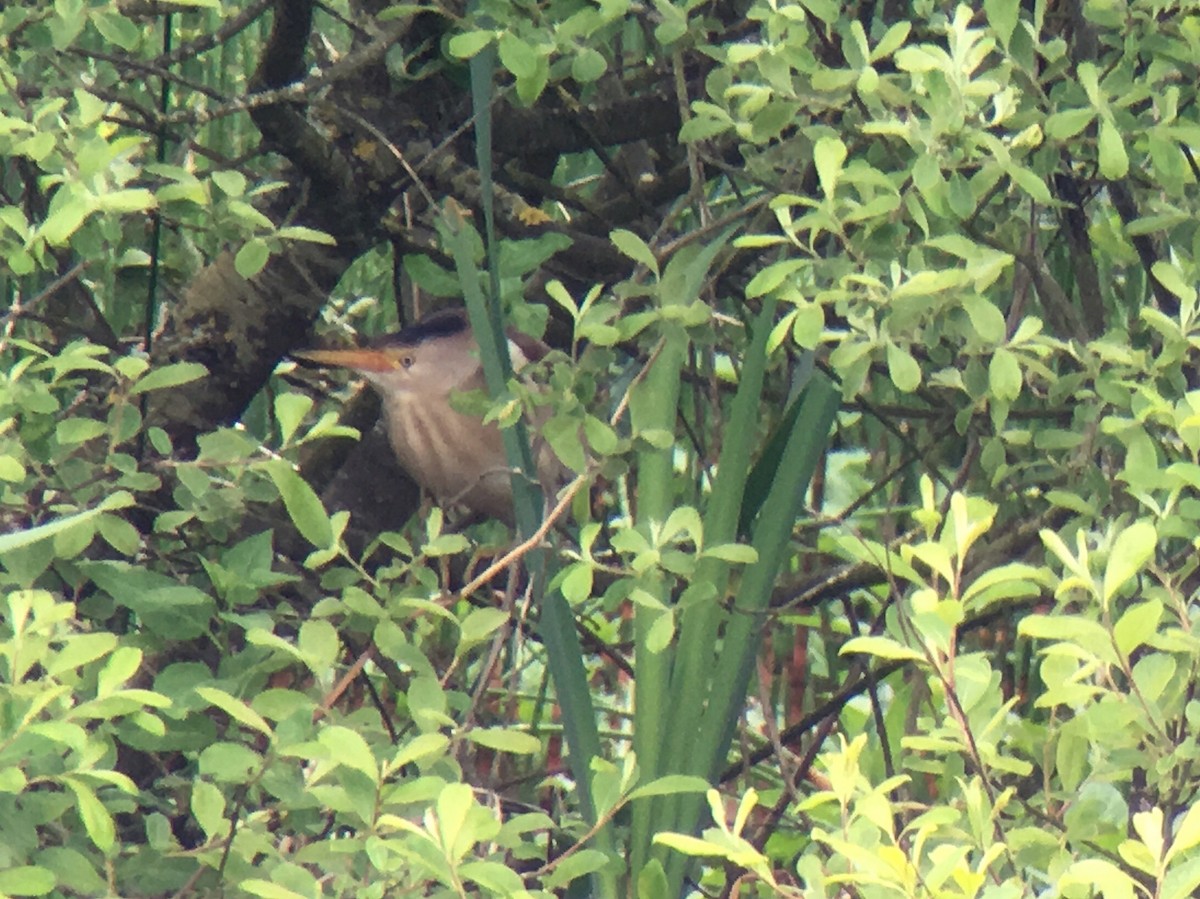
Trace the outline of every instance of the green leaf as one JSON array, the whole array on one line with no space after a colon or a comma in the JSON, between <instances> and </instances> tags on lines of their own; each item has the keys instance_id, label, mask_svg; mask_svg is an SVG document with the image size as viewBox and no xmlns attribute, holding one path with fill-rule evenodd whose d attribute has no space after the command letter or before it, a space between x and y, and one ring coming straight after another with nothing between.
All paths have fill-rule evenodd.
<instances>
[{"instance_id":1,"label":"green leaf","mask_svg":"<svg viewBox=\"0 0 1200 899\"><path fill-rule=\"evenodd\" d=\"M1152 641L1157 632L1163 609L1159 602L1152 600L1133 605L1125 611L1114 625L1113 634L1118 651L1124 656L1128 656L1135 650Z\"/></svg>"},{"instance_id":2,"label":"green leaf","mask_svg":"<svg viewBox=\"0 0 1200 899\"><path fill-rule=\"evenodd\" d=\"M903 393L910 393L920 386L922 375L920 366L906 349L894 343L887 343L886 352L889 375L896 388Z\"/></svg>"},{"instance_id":3,"label":"green leaf","mask_svg":"<svg viewBox=\"0 0 1200 899\"><path fill-rule=\"evenodd\" d=\"M302 623L297 639L297 646L305 662L317 677L325 677L332 670L341 647L340 641L336 630L330 622L322 619L311 619Z\"/></svg>"},{"instance_id":4,"label":"green leaf","mask_svg":"<svg viewBox=\"0 0 1200 899\"><path fill-rule=\"evenodd\" d=\"M815 145L813 151L813 160L824 194L828 197L833 197L847 156L847 149L844 143L839 139L831 137L822 137Z\"/></svg>"},{"instance_id":5,"label":"green leaf","mask_svg":"<svg viewBox=\"0 0 1200 899\"><path fill-rule=\"evenodd\" d=\"M563 596L570 605L575 606L591 597L594 580L594 576L591 566L584 562L579 562L565 569L559 588Z\"/></svg>"},{"instance_id":6,"label":"green leaf","mask_svg":"<svg viewBox=\"0 0 1200 899\"><path fill-rule=\"evenodd\" d=\"M441 840L448 855L461 857L475 840L477 836L472 818L471 811L479 807L471 787L464 783L452 783L447 785L440 791L435 805Z\"/></svg>"},{"instance_id":7,"label":"green leaf","mask_svg":"<svg viewBox=\"0 0 1200 899\"><path fill-rule=\"evenodd\" d=\"M141 664L142 658L142 650L129 646L122 646L112 653L99 673L97 680L97 697L103 697L108 696L128 681L137 671Z\"/></svg>"},{"instance_id":8,"label":"green leaf","mask_svg":"<svg viewBox=\"0 0 1200 899\"><path fill-rule=\"evenodd\" d=\"M705 793L711 786L705 779L696 776L676 774L663 776L636 788L630 792L627 798L631 801L651 796L676 795L686 793Z\"/></svg>"},{"instance_id":9,"label":"green leaf","mask_svg":"<svg viewBox=\"0 0 1200 899\"><path fill-rule=\"evenodd\" d=\"M226 832L228 823L224 818L225 808L225 799L220 790L211 783L197 778L192 780L191 811L198 824L210 840L218 838Z\"/></svg>"},{"instance_id":10,"label":"green leaf","mask_svg":"<svg viewBox=\"0 0 1200 899\"><path fill-rule=\"evenodd\" d=\"M1099 70L1095 63L1089 59L1079 63L1076 69L1078 81L1083 86L1089 101L1098 109L1104 109L1107 104L1106 97L1099 83Z\"/></svg>"},{"instance_id":11,"label":"green leaf","mask_svg":"<svg viewBox=\"0 0 1200 899\"><path fill-rule=\"evenodd\" d=\"M543 880L543 887L547 890L559 891L575 880L599 871L609 863L609 855L594 849L584 849L565 859Z\"/></svg>"},{"instance_id":12,"label":"green leaf","mask_svg":"<svg viewBox=\"0 0 1200 899\"><path fill-rule=\"evenodd\" d=\"M58 880L51 871L39 866L13 866L0 871L0 894L7 896L39 896L52 892Z\"/></svg>"},{"instance_id":13,"label":"green leaf","mask_svg":"<svg viewBox=\"0 0 1200 899\"><path fill-rule=\"evenodd\" d=\"M498 53L501 64L517 79L526 79L534 77L537 71L539 60L534 48L511 31L506 30L501 35L498 42Z\"/></svg>"},{"instance_id":14,"label":"green leaf","mask_svg":"<svg viewBox=\"0 0 1200 899\"><path fill-rule=\"evenodd\" d=\"M215 706L223 711L236 721L271 738L273 734L271 727L259 714L249 707L245 702L218 688L201 686L195 688L195 692L209 704Z\"/></svg>"},{"instance_id":15,"label":"green leaf","mask_svg":"<svg viewBox=\"0 0 1200 899\"><path fill-rule=\"evenodd\" d=\"M55 0L54 7L55 15L49 22L54 49L60 51L65 50L76 39L87 23L87 17L84 13L83 0Z\"/></svg>"},{"instance_id":16,"label":"green leaf","mask_svg":"<svg viewBox=\"0 0 1200 899\"><path fill-rule=\"evenodd\" d=\"M962 305L971 322L972 328L981 341L989 345L996 345L1004 341L1006 330L1006 323L1003 315L993 303L978 295L973 294L963 297Z\"/></svg>"},{"instance_id":17,"label":"green leaf","mask_svg":"<svg viewBox=\"0 0 1200 899\"><path fill-rule=\"evenodd\" d=\"M475 859L464 863L457 868L458 874L464 879L485 888L481 895L509 896L520 895L528 895L524 887L524 883L520 875L506 865L498 861L487 861Z\"/></svg>"},{"instance_id":18,"label":"green leaf","mask_svg":"<svg viewBox=\"0 0 1200 899\"><path fill-rule=\"evenodd\" d=\"M343 726L332 725L322 728L317 740L330 750L330 756L337 764L346 766L365 774L372 783L378 783L380 776L380 765L367 742L357 731Z\"/></svg>"},{"instance_id":19,"label":"green leaf","mask_svg":"<svg viewBox=\"0 0 1200 899\"><path fill-rule=\"evenodd\" d=\"M155 368L138 380L129 391L131 395L136 395L154 390L172 388L194 381L208 375L208 370L204 365L194 362L179 362Z\"/></svg>"},{"instance_id":20,"label":"green leaf","mask_svg":"<svg viewBox=\"0 0 1200 899\"><path fill-rule=\"evenodd\" d=\"M503 728L477 728L469 731L464 735L467 739L476 744L493 750L515 754L526 755L536 755L542 751L542 743L538 738L530 734L515 730Z\"/></svg>"},{"instance_id":21,"label":"green leaf","mask_svg":"<svg viewBox=\"0 0 1200 899\"><path fill-rule=\"evenodd\" d=\"M723 850L715 844L699 838L672 832L659 832L654 835L653 840L656 845L663 845L687 855L706 856L714 856L723 854Z\"/></svg>"},{"instance_id":22,"label":"green leaf","mask_svg":"<svg viewBox=\"0 0 1200 899\"><path fill-rule=\"evenodd\" d=\"M157 202L153 193L146 189L138 188L132 188L100 194L97 199L97 205L100 210L115 213L126 213L141 212L157 207Z\"/></svg>"},{"instance_id":23,"label":"green leaf","mask_svg":"<svg viewBox=\"0 0 1200 899\"><path fill-rule=\"evenodd\" d=\"M284 392L276 396L274 404L274 410L276 421L279 427L281 442L286 444L291 441L304 417L310 412L314 404L312 398L304 394L289 392Z\"/></svg>"},{"instance_id":24,"label":"green leaf","mask_svg":"<svg viewBox=\"0 0 1200 899\"><path fill-rule=\"evenodd\" d=\"M59 445L68 446L84 443L101 435L108 429L105 423L94 419L84 418L69 418L60 421L55 428L55 435Z\"/></svg>"},{"instance_id":25,"label":"green leaf","mask_svg":"<svg viewBox=\"0 0 1200 899\"><path fill-rule=\"evenodd\" d=\"M324 231L302 226L285 226L278 229L275 235L281 239L303 241L328 246L337 246L337 241L333 236Z\"/></svg>"},{"instance_id":26,"label":"green leaf","mask_svg":"<svg viewBox=\"0 0 1200 899\"><path fill-rule=\"evenodd\" d=\"M266 899L307 899L311 894L297 892L274 882L256 878L252 878L240 881L239 888L252 895Z\"/></svg>"},{"instance_id":27,"label":"green leaf","mask_svg":"<svg viewBox=\"0 0 1200 899\"><path fill-rule=\"evenodd\" d=\"M1129 160L1123 140L1115 125L1107 118L1102 118L1100 124L1099 140L1098 145L1100 174L1105 178L1111 180L1118 180L1126 177L1129 170Z\"/></svg>"},{"instance_id":28,"label":"green leaf","mask_svg":"<svg viewBox=\"0 0 1200 899\"><path fill-rule=\"evenodd\" d=\"M1041 177L1031 170L1022 166L1014 164L1008 167L1008 173L1018 185L1024 191L1036 202L1048 205L1055 202L1045 182Z\"/></svg>"},{"instance_id":29,"label":"green leaf","mask_svg":"<svg viewBox=\"0 0 1200 899\"><path fill-rule=\"evenodd\" d=\"M63 778L63 783L74 793L76 809L83 823L89 838L100 851L107 854L112 851L116 839L114 822L107 809L89 786L76 777L68 776Z\"/></svg>"},{"instance_id":30,"label":"green leaf","mask_svg":"<svg viewBox=\"0 0 1200 899\"><path fill-rule=\"evenodd\" d=\"M790 276L799 271L811 266L811 261L804 259L786 259L769 264L756 273L747 284L744 291L747 298L757 298L772 292L785 283Z\"/></svg>"},{"instance_id":31,"label":"green leaf","mask_svg":"<svg viewBox=\"0 0 1200 899\"><path fill-rule=\"evenodd\" d=\"M94 11L91 17L93 23L105 40L128 52L132 52L137 49L141 39L141 29L132 21L119 13L114 10Z\"/></svg>"},{"instance_id":32,"label":"green leaf","mask_svg":"<svg viewBox=\"0 0 1200 899\"><path fill-rule=\"evenodd\" d=\"M827 25L831 26L838 21L841 6L831 0L801 0L801 5L815 17Z\"/></svg>"},{"instance_id":33,"label":"green leaf","mask_svg":"<svg viewBox=\"0 0 1200 899\"><path fill-rule=\"evenodd\" d=\"M1177 264L1162 259L1154 263L1151 271L1155 279L1186 304L1194 304L1196 299L1196 289L1194 285L1189 283Z\"/></svg>"},{"instance_id":34,"label":"green leaf","mask_svg":"<svg viewBox=\"0 0 1200 899\"><path fill-rule=\"evenodd\" d=\"M650 248L636 233L623 229L616 229L609 233L610 239L620 252L637 262L643 265L658 276L659 270L658 262Z\"/></svg>"},{"instance_id":35,"label":"green leaf","mask_svg":"<svg viewBox=\"0 0 1200 899\"><path fill-rule=\"evenodd\" d=\"M864 654L890 660L915 661L925 661L924 655L888 637L882 636L859 636L851 639L844 644L839 651L839 655Z\"/></svg>"},{"instance_id":36,"label":"green leaf","mask_svg":"<svg viewBox=\"0 0 1200 899\"><path fill-rule=\"evenodd\" d=\"M675 633L675 615L669 610L654 619L650 627L646 643L647 649L653 653L662 652L670 643Z\"/></svg>"},{"instance_id":37,"label":"green leaf","mask_svg":"<svg viewBox=\"0 0 1200 899\"><path fill-rule=\"evenodd\" d=\"M1079 722L1067 722L1060 732L1055 747L1055 767L1065 789L1072 791L1076 790L1086 774L1088 756L1090 745L1084 729L1076 726Z\"/></svg>"},{"instance_id":38,"label":"green leaf","mask_svg":"<svg viewBox=\"0 0 1200 899\"><path fill-rule=\"evenodd\" d=\"M472 31L450 37L447 47L450 55L462 59L468 59L475 56L492 42L496 37L496 32L490 31Z\"/></svg>"},{"instance_id":39,"label":"green leaf","mask_svg":"<svg viewBox=\"0 0 1200 899\"><path fill-rule=\"evenodd\" d=\"M107 632L102 633L82 634L71 638L55 656L43 663L49 676L56 677L67 671L72 671L92 662L113 651L117 644L117 635Z\"/></svg>"},{"instance_id":40,"label":"green leaf","mask_svg":"<svg viewBox=\"0 0 1200 899\"><path fill-rule=\"evenodd\" d=\"M1147 521L1139 521L1122 531L1116 538L1105 568L1101 600L1107 604L1120 590L1129 581L1142 570L1154 555L1157 542L1157 534L1153 525Z\"/></svg>"},{"instance_id":41,"label":"green leaf","mask_svg":"<svg viewBox=\"0 0 1200 899\"><path fill-rule=\"evenodd\" d=\"M443 754L450 746L449 738L440 733L427 733L416 736L401 746L392 760L390 766L394 771L420 760Z\"/></svg>"},{"instance_id":42,"label":"green leaf","mask_svg":"<svg viewBox=\"0 0 1200 899\"><path fill-rule=\"evenodd\" d=\"M84 853L72 848L52 846L44 849L37 854L36 859L40 865L49 869L56 875L61 894L71 890L76 895L85 895L100 896L108 892L105 880L100 877L90 859ZM148 820L155 820L152 814ZM166 848L164 843L159 849Z\"/></svg>"},{"instance_id":43,"label":"green leaf","mask_svg":"<svg viewBox=\"0 0 1200 899\"><path fill-rule=\"evenodd\" d=\"M5 454L0 454L0 481L6 481L12 483L18 483L24 480L26 476L26 468L19 460L11 455Z\"/></svg>"},{"instance_id":44,"label":"green leaf","mask_svg":"<svg viewBox=\"0 0 1200 899\"><path fill-rule=\"evenodd\" d=\"M1097 622L1073 615L1045 615L1033 614L1022 618L1018 625L1018 633L1023 636L1050 641L1055 644L1066 644L1072 653L1078 649L1106 663L1115 663L1119 661L1113 649L1111 636L1105 628Z\"/></svg>"},{"instance_id":45,"label":"green leaf","mask_svg":"<svg viewBox=\"0 0 1200 899\"><path fill-rule=\"evenodd\" d=\"M266 470L275 485L292 521L304 538L319 549L328 548L333 541L333 531L330 519L319 497L302 477L285 460L273 460L265 465Z\"/></svg>"},{"instance_id":46,"label":"green leaf","mask_svg":"<svg viewBox=\"0 0 1200 899\"><path fill-rule=\"evenodd\" d=\"M873 63L891 55L902 46L911 31L912 23L906 20L892 25L872 50L869 60Z\"/></svg>"},{"instance_id":47,"label":"green leaf","mask_svg":"<svg viewBox=\"0 0 1200 899\"><path fill-rule=\"evenodd\" d=\"M688 23L686 14L682 6L665 0L656 0L655 6L660 15L660 21L654 32L656 40L662 45L667 46L678 40L688 32Z\"/></svg>"},{"instance_id":48,"label":"green leaf","mask_svg":"<svg viewBox=\"0 0 1200 899\"><path fill-rule=\"evenodd\" d=\"M424 254L406 254L403 260L403 266L406 273L422 289L438 297L454 297L461 291L456 276L448 272Z\"/></svg>"},{"instance_id":49,"label":"green leaf","mask_svg":"<svg viewBox=\"0 0 1200 899\"><path fill-rule=\"evenodd\" d=\"M985 0L984 9L989 22L996 33L1003 48L1008 49L1010 40L1018 22L1020 7L1019 0Z\"/></svg>"},{"instance_id":50,"label":"green leaf","mask_svg":"<svg viewBox=\"0 0 1200 899\"><path fill-rule=\"evenodd\" d=\"M38 229L36 233L52 246L64 246L81 226L85 220L96 209L94 198L82 192L82 188L72 189L71 185L65 185L56 192L51 201L47 217Z\"/></svg>"},{"instance_id":51,"label":"green leaf","mask_svg":"<svg viewBox=\"0 0 1200 899\"><path fill-rule=\"evenodd\" d=\"M542 436L563 464L573 471L580 472L586 468L587 461L581 437L581 422L573 416L557 415L547 421L542 429Z\"/></svg>"},{"instance_id":52,"label":"green leaf","mask_svg":"<svg viewBox=\"0 0 1200 899\"><path fill-rule=\"evenodd\" d=\"M82 571L103 591L120 605L133 611L146 629L174 640L191 639L206 631L216 607L211 597L199 588L141 566L115 561L87 561L77 563Z\"/></svg>"},{"instance_id":53,"label":"green leaf","mask_svg":"<svg viewBox=\"0 0 1200 899\"><path fill-rule=\"evenodd\" d=\"M120 554L130 557L137 555L142 545L140 532L129 522L119 516L104 514L97 519L97 530L102 539Z\"/></svg>"},{"instance_id":54,"label":"green leaf","mask_svg":"<svg viewBox=\"0 0 1200 899\"><path fill-rule=\"evenodd\" d=\"M607 71L607 61L601 53L591 47L581 46L576 49L571 68L572 78L581 83L586 84L597 80Z\"/></svg>"},{"instance_id":55,"label":"green leaf","mask_svg":"<svg viewBox=\"0 0 1200 899\"><path fill-rule=\"evenodd\" d=\"M244 196L247 188L247 178L241 173L234 170L215 170L209 175L212 181L227 196L233 198Z\"/></svg>"},{"instance_id":56,"label":"green leaf","mask_svg":"<svg viewBox=\"0 0 1200 899\"><path fill-rule=\"evenodd\" d=\"M969 281L968 273L958 268L940 271L929 270L917 272L907 280L892 289L892 298L897 299L930 296L965 286Z\"/></svg>"},{"instance_id":57,"label":"green leaf","mask_svg":"<svg viewBox=\"0 0 1200 899\"><path fill-rule=\"evenodd\" d=\"M457 651L459 654L489 638L509 621L509 613L501 609L491 608L474 609L460 622L460 639Z\"/></svg>"},{"instance_id":58,"label":"green leaf","mask_svg":"<svg viewBox=\"0 0 1200 899\"><path fill-rule=\"evenodd\" d=\"M218 783L245 784L261 769L263 760L261 755L242 743L219 741L208 746L201 752L198 767L199 773Z\"/></svg>"},{"instance_id":59,"label":"green leaf","mask_svg":"<svg viewBox=\"0 0 1200 899\"><path fill-rule=\"evenodd\" d=\"M1091 108L1061 110L1049 116L1045 123L1045 132L1050 139L1058 141L1066 141L1074 138L1090 125L1097 113Z\"/></svg>"},{"instance_id":60,"label":"green leaf","mask_svg":"<svg viewBox=\"0 0 1200 899\"><path fill-rule=\"evenodd\" d=\"M126 508L134 504L134 497L126 491L119 491L108 496L95 508L64 517L33 528L6 534L0 534L0 554L14 550L48 538L54 537L90 520L104 512Z\"/></svg>"},{"instance_id":61,"label":"green leaf","mask_svg":"<svg viewBox=\"0 0 1200 899\"><path fill-rule=\"evenodd\" d=\"M989 364L988 374L989 390L996 399L1010 403L1019 397L1022 389L1023 377L1020 365L1015 355L1005 347L999 347L994 353Z\"/></svg>"},{"instance_id":62,"label":"green leaf","mask_svg":"<svg viewBox=\"0 0 1200 899\"><path fill-rule=\"evenodd\" d=\"M922 73L945 68L948 62L943 51L939 55L926 46L917 47L913 46L900 49L895 55L896 66L903 71L918 73Z\"/></svg>"},{"instance_id":63,"label":"green leaf","mask_svg":"<svg viewBox=\"0 0 1200 899\"><path fill-rule=\"evenodd\" d=\"M710 557L736 564L754 564L759 559L756 550L750 545L739 543L728 543L705 548L701 555L703 557Z\"/></svg>"},{"instance_id":64,"label":"green leaf","mask_svg":"<svg viewBox=\"0 0 1200 899\"><path fill-rule=\"evenodd\" d=\"M270 248L266 241L261 238L252 238L245 243L235 255L234 264L235 269L240 276L246 279L252 278L261 272L270 258Z\"/></svg>"},{"instance_id":65,"label":"green leaf","mask_svg":"<svg viewBox=\"0 0 1200 899\"><path fill-rule=\"evenodd\" d=\"M1176 826L1174 837L1164 859L1168 863L1176 855L1200 844L1200 801L1190 807Z\"/></svg>"},{"instance_id":66,"label":"green leaf","mask_svg":"<svg viewBox=\"0 0 1200 899\"><path fill-rule=\"evenodd\" d=\"M550 71L548 57L539 55L536 59L536 67L532 76L517 79L516 84L517 95L521 102L531 107L538 99L548 83Z\"/></svg>"},{"instance_id":67,"label":"green leaf","mask_svg":"<svg viewBox=\"0 0 1200 899\"><path fill-rule=\"evenodd\" d=\"M1137 884L1130 876L1111 862L1101 858L1088 858L1072 863L1060 877L1056 886L1065 890L1076 884L1096 890L1106 899L1134 899Z\"/></svg>"},{"instance_id":68,"label":"green leaf","mask_svg":"<svg viewBox=\"0 0 1200 899\"><path fill-rule=\"evenodd\" d=\"M637 899L656 899L669 895L670 891L664 868L660 860L656 858L651 860L638 872L637 881Z\"/></svg>"}]
</instances>

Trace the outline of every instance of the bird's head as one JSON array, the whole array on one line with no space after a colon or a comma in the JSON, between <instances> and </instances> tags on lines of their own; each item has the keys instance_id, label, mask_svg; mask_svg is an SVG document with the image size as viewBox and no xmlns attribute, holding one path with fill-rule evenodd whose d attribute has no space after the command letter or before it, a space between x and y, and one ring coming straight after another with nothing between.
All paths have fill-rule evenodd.
<instances>
[{"instance_id":1,"label":"bird's head","mask_svg":"<svg viewBox=\"0 0 1200 899\"><path fill-rule=\"evenodd\" d=\"M480 370L479 349L462 310L454 309L436 313L397 333L379 338L362 347L339 349L317 349L292 352L294 357L304 361L350 369L360 373L385 396L409 394L431 397L444 397L455 390L467 387Z\"/></svg>"},{"instance_id":2,"label":"bird's head","mask_svg":"<svg viewBox=\"0 0 1200 899\"><path fill-rule=\"evenodd\" d=\"M453 391L483 385L469 383L478 376L481 368L478 345L471 330L464 309L458 308L439 311L396 333L378 338L361 347L338 349L316 349L291 352L294 358L307 362L350 369L360 373L386 397L410 394L432 397L445 397ZM528 362L541 360L549 350L542 342L511 330L508 336L508 349L513 370L520 371Z\"/></svg>"}]
</instances>

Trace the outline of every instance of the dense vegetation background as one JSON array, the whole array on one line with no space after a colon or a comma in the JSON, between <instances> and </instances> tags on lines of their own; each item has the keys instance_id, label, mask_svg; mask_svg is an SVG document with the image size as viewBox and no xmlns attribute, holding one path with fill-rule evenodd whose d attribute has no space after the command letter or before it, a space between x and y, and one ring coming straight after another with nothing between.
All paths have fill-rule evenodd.
<instances>
[{"instance_id":1,"label":"dense vegetation background","mask_svg":"<svg viewBox=\"0 0 1200 899\"><path fill-rule=\"evenodd\" d=\"M1200 9L1145 0L985 0L980 4L758 0L473 2L8 2L0 17L0 815L0 894L86 896L709 895L1187 897L1200 884L1196 603L1200 393L1196 388ZM373 333L464 300L479 324L492 395L462 400L511 424L536 405L544 439L578 476L547 520L534 496L521 499L515 567L494 563L515 544L506 527L428 508L390 458L370 392L294 369L288 350ZM506 382L489 309L557 349L538 370Z\"/></svg>"}]
</instances>

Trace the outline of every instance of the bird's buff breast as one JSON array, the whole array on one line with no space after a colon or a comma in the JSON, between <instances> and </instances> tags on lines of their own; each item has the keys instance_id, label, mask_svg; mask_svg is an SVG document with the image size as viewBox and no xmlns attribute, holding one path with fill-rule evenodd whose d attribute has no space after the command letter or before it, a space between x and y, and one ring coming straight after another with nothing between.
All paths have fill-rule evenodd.
<instances>
[{"instance_id":1,"label":"bird's buff breast","mask_svg":"<svg viewBox=\"0 0 1200 899\"><path fill-rule=\"evenodd\" d=\"M457 502L490 515L506 519L512 516L511 482L499 429L457 411L443 398L433 401L403 394L384 408L390 441L402 464L418 483L432 494L442 504Z\"/></svg>"}]
</instances>

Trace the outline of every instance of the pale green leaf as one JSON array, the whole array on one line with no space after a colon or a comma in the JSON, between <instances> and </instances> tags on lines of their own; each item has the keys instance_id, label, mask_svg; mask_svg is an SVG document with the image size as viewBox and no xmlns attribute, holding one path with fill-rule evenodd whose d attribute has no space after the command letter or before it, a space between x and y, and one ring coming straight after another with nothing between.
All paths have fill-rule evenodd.
<instances>
[{"instance_id":1,"label":"pale green leaf","mask_svg":"<svg viewBox=\"0 0 1200 899\"><path fill-rule=\"evenodd\" d=\"M621 253L646 267L657 276L659 272L658 262L650 248L636 233L623 229L617 229L610 232L609 238Z\"/></svg>"},{"instance_id":2,"label":"pale green leaf","mask_svg":"<svg viewBox=\"0 0 1200 899\"><path fill-rule=\"evenodd\" d=\"M258 731L268 737L272 737L273 733L269 723L243 701L216 687L199 686L195 688L196 693L208 703L218 708L243 725Z\"/></svg>"},{"instance_id":3,"label":"pale green leaf","mask_svg":"<svg viewBox=\"0 0 1200 899\"><path fill-rule=\"evenodd\" d=\"M465 735L466 739L478 745L498 751L523 755L536 755L542 750L541 740L530 734L520 731L503 728L483 728L469 730Z\"/></svg>"},{"instance_id":4,"label":"pale green leaf","mask_svg":"<svg viewBox=\"0 0 1200 899\"><path fill-rule=\"evenodd\" d=\"M475 56L496 38L496 33L492 31L472 31L450 37L447 47L450 55L462 59L468 59Z\"/></svg>"},{"instance_id":5,"label":"pale green leaf","mask_svg":"<svg viewBox=\"0 0 1200 899\"><path fill-rule=\"evenodd\" d=\"M1129 160L1123 140L1115 125L1106 118L1101 118L1098 147L1100 172L1103 177L1110 180L1118 180L1126 177L1129 170Z\"/></svg>"},{"instance_id":6,"label":"pale green leaf","mask_svg":"<svg viewBox=\"0 0 1200 899\"><path fill-rule=\"evenodd\" d=\"M839 649L839 655L860 654L869 655L889 660L916 661L923 661L925 658L923 654L908 647L891 638L880 635L855 637L849 640Z\"/></svg>"},{"instance_id":7,"label":"pale green leaf","mask_svg":"<svg viewBox=\"0 0 1200 899\"><path fill-rule=\"evenodd\" d=\"M994 353L988 367L989 392L997 399L1006 402L1011 402L1019 397L1022 389L1023 377L1020 365L1015 355L1005 347L999 347Z\"/></svg>"},{"instance_id":8,"label":"pale green leaf","mask_svg":"<svg viewBox=\"0 0 1200 899\"><path fill-rule=\"evenodd\" d=\"M1141 571L1154 555L1157 542L1157 534L1153 525L1148 521L1139 521L1124 530L1117 536L1106 564L1103 582L1102 599L1105 603L1109 602L1129 580Z\"/></svg>"},{"instance_id":9,"label":"pale green leaf","mask_svg":"<svg viewBox=\"0 0 1200 899\"><path fill-rule=\"evenodd\" d=\"M328 515L319 497L302 477L285 460L273 460L265 465L266 470L276 487L292 521L302 536L319 549L329 547L333 540L333 529Z\"/></svg>"},{"instance_id":10,"label":"pale green leaf","mask_svg":"<svg viewBox=\"0 0 1200 899\"><path fill-rule=\"evenodd\" d=\"M154 390L172 388L194 381L208 375L208 370L204 365L194 362L179 362L155 368L136 381L129 392L132 396Z\"/></svg>"},{"instance_id":11,"label":"pale green leaf","mask_svg":"<svg viewBox=\"0 0 1200 899\"><path fill-rule=\"evenodd\" d=\"M920 366L907 349L894 343L889 343L886 348L886 353L889 375L896 389L903 393L910 393L920 386L922 375Z\"/></svg>"}]
</instances>

